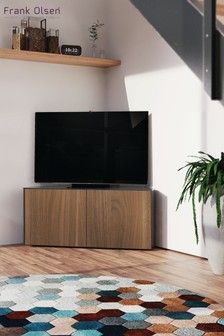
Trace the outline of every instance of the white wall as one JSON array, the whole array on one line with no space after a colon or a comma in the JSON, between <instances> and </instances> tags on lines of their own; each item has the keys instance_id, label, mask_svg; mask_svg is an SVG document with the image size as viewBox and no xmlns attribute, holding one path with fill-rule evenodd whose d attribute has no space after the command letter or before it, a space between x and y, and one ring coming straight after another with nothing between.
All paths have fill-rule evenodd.
<instances>
[{"instance_id":1,"label":"white wall","mask_svg":"<svg viewBox=\"0 0 224 336\"><path fill-rule=\"evenodd\" d=\"M201 148L219 156L224 144L223 133L224 113L222 104L210 101L203 92L201 83L167 44L129 2L129 0L47 0L49 5L61 5L62 14L60 17L49 20L48 26L59 28L61 33L61 43L81 43L84 47L84 54L90 54L87 27L98 18L106 22L108 34L105 39L107 55L122 58L122 66L108 71L105 79L105 72L101 70L55 65L0 60L0 228L0 244L22 243L23 238L22 187L33 185L34 129L34 111L46 111L102 110L107 107L111 110L149 110L152 118L152 160L153 186L157 193L156 215L157 245L171 249L197 255L204 255L202 240L198 247L195 243L190 205L184 205L177 214L175 209L182 182L182 176L176 172L190 154L196 154ZM0 17L0 47L10 47L11 26L18 23L18 19ZM19 0L20 4L46 4L45 0ZM1 0L0 10L4 3L9 4L9 0ZM11 4L18 4L17 0L10 0Z\"/></svg>"},{"instance_id":2,"label":"white wall","mask_svg":"<svg viewBox=\"0 0 224 336\"><path fill-rule=\"evenodd\" d=\"M224 147L224 141L222 128L224 123L224 108L220 103L211 102L209 98L204 94L202 86L199 80L169 46L150 25L128 0L107 1L108 11L107 21L109 34L107 47L111 55L122 58L122 68L108 71L108 105L110 110L128 109L133 110L147 110L151 113L152 123L152 185L156 191L156 245L166 248L196 255L204 255L204 248L202 238L198 247L195 242L192 218L191 204L186 204L177 213L175 210L184 177L176 171L186 160L188 155L195 155L200 150L205 150L218 155ZM198 211L198 220L200 226L200 205Z\"/></svg>"},{"instance_id":3,"label":"white wall","mask_svg":"<svg viewBox=\"0 0 224 336\"><path fill-rule=\"evenodd\" d=\"M34 185L33 178L34 144L34 112L39 111L75 111L102 110L106 108L105 95L105 74L103 70L80 67L74 67L59 65L22 62L17 61L0 60L0 245L19 243L23 242L23 187ZM60 4L62 8L62 13L61 17L49 20L49 25L57 27L61 30L61 42L68 43L81 43L84 47L84 52L88 54L88 26L98 18L103 20L105 11L104 0L79 0L53 1L47 0L48 4ZM0 16L0 47L10 47L11 26L19 22L20 18L9 19ZM19 0L20 7L26 3L33 4L37 0L27 1ZM11 0L10 4L18 4L17 0ZM1 2L1 7L5 3L9 4L9 0ZM43 0L37 3L47 4Z\"/></svg>"}]
</instances>

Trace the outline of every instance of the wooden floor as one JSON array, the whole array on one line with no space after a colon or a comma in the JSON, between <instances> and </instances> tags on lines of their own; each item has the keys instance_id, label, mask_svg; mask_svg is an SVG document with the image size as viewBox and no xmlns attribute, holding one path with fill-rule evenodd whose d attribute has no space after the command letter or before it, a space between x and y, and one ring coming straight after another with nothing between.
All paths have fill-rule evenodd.
<instances>
[{"instance_id":1,"label":"wooden floor","mask_svg":"<svg viewBox=\"0 0 224 336\"><path fill-rule=\"evenodd\" d=\"M205 295L223 304L224 304L224 276L216 276L211 273L207 261L203 259L165 250L157 249L150 251L129 251L107 250L56 248L47 248L20 246L14 246L10 247L0 247L0 275L16 275L39 274L68 273L85 273L95 275L117 275L139 279L149 279L153 281L160 281L173 284Z\"/></svg>"}]
</instances>

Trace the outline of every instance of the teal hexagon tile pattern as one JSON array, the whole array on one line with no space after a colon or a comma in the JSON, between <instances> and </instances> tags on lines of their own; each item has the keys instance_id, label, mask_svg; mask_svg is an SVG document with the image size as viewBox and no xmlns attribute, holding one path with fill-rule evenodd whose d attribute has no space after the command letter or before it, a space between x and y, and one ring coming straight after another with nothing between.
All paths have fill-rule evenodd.
<instances>
[{"instance_id":1,"label":"teal hexagon tile pattern","mask_svg":"<svg viewBox=\"0 0 224 336\"><path fill-rule=\"evenodd\" d=\"M54 335L63 336L67 335L74 336L166 336L172 335L181 336L224 336L224 308L212 300L187 290L170 285L155 283L149 280L137 280L107 276L94 277L89 275L66 274L64 275L57 275L9 277L0 277L0 336L4 335L17 336L21 335L34 336L45 336Z\"/></svg>"},{"instance_id":2,"label":"teal hexagon tile pattern","mask_svg":"<svg viewBox=\"0 0 224 336\"><path fill-rule=\"evenodd\" d=\"M219 324L224 325L224 318L220 319L218 321Z\"/></svg>"},{"instance_id":3,"label":"teal hexagon tile pattern","mask_svg":"<svg viewBox=\"0 0 224 336\"><path fill-rule=\"evenodd\" d=\"M76 316L80 314L79 313L75 311L71 310L63 310L59 311L56 311L55 314L54 312L52 316L55 318L69 318L69 317L71 318Z\"/></svg>"}]
</instances>

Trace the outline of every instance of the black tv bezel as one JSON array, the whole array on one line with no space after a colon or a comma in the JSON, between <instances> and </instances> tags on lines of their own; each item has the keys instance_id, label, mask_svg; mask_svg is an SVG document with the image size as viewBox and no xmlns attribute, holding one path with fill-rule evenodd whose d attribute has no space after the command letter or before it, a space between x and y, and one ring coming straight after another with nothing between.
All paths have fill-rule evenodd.
<instances>
[{"instance_id":1,"label":"black tv bezel","mask_svg":"<svg viewBox=\"0 0 224 336\"><path fill-rule=\"evenodd\" d=\"M34 167L34 182L38 184L43 184L47 186L68 186L74 188L111 188L116 187L114 188L127 187L143 187L149 188L149 111L93 111L95 112L89 111L76 111L78 112L72 111L65 111L51 112L47 112L35 112L35 134ZM37 177L36 173L37 169L36 151L37 141L36 142L37 134L37 130L36 121L37 115L42 114L65 114L69 113L73 114L78 113L119 113L117 112L128 113L146 113L148 121L148 137L147 150L148 154L147 169L147 183L131 182L95 182L97 181L91 182L65 181L56 181L42 180L40 181Z\"/></svg>"}]
</instances>

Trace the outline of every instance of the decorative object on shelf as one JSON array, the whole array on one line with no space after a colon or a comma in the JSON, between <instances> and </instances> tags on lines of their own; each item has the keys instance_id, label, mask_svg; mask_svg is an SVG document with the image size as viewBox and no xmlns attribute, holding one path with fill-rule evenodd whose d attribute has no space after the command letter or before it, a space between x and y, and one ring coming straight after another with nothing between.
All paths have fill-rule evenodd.
<instances>
[{"instance_id":1,"label":"decorative object on shelf","mask_svg":"<svg viewBox=\"0 0 224 336\"><path fill-rule=\"evenodd\" d=\"M23 19L22 21L21 19L21 23L20 27L16 26L13 27L12 34L12 49L19 50L27 50L28 46L28 41L26 33L26 29L28 28L28 21Z\"/></svg>"},{"instance_id":2,"label":"decorative object on shelf","mask_svg":"<svg viewBox=\"0 0 224 336\"><path fill-rule=\"evenodd\" d=\"M14 26L12 30L12 49L19 50L21 50L21 39L20 28L16 26Z\"/></svg>"},{"instance_id":3,"label":"decorative object on shelf","mask_svg":"<svg viewBox=\"0 0 224 336\"><path fill-rule=\"evenodd\" d=\"M196 191L198 194L198 201L203 203L203 230L209 262L212 269L215 274L224 274L224 196L224 153L221 153L221 158L215 158L212 156L203 152L199 152L200 156L197 161L189 162L179 170L186 169L185 180L180 198L176 209L188 198L192 200L193 217L195 228L195 232L197 243L199 242L198 228L196 210Z\"/></svg>"},{"instance_id":4,"label":"decorative object on shelf","mask_svg":"<svg viewBox=\"0 0 224 336\"><path fill-rule=\"evenodd\" d=\"M40 28L36 27L32 27L30 23L30 18L26 19L22 19L20 27L18 26L14 26L12 32L12 49L19 50L24 50L38 52L46 52L58 54L60 53L59 42L59 30L51 29L47 31L47 24L46 19L40 20Z\"/></svg>"},{"instance_id":5,"label":"decorative object on shelf","mask_svg":"<svg viewBox=\"0 0 224 336\"><path fill-rule=\"evenodd\" d=\"M23 19L22 21L21 19L21 50L27 50L28 48L28 37L26 31L26 30L28 27L28 20Z\"/></svg>"},{"instance_id":6,"label":"decorative object on shelf","mask_svg":"<svg viewBox=\"0 0 224 336\"><path fill-rule=\"evenodd\" d=\"M105 53L104 49L101 49L100 52L99 57L104 59L106 56L105 57Z\"/></svg>"},{"instance_id":7,"label":"decorative object on shelf","mask_svg":"<svg viewBox=\"0 0 224 336\"><path fill-rule=\"evenodd\" d=\"M82 50L81 46L73 45L62 45L61 48L61 53L65 55L80 56L81 56L82 52Z\"/></svg>"},{"instance_id":8,"label":"decorative object on shelf","mask_svg":"<svg viewBox=\"0 0 224 336\"><path fill-rule=\"evenodd\" d=\"M47 49L46 51L50 53L60 54L59 43L59 30L51 29L48 32L47 30L46 49Z\"/></svg>"},{"instance_id":9,"label":"decorative object on shelf","mask_svg":"<svg viewBox=\"0 0 224 336\"><path fill-rule=\"evenodd\" d=\"M99 31L104 25L104 23L101 23L98 19L97 22L91 25L93 26L89 27L89 38L92 43L91 48L91 55L92 57L96 57L97 55L97 42L99 39L100 38Z\"/></svg>"},{"instance_id":10,"label":"decorative object on shelf","mask_svg":"<svg viewBox=\"0 0 224 336\"><path fill-rule=\"evenodd\" d=\"M98 276L74 274L55 274L53 275L32 275L8 277L9 276L0 277L1 293L1 335L61 335L94 336L129 336L176 335L181 336L224 335L224 326L223 322L224 308L213 300L191 291L170 284L158 283L145 279L134 279L104 275Z\"/></svg>"},{"instance_id":11,"label":"decorative object on shelf","mask_svg":"<svg viewBox=\"0 0 224 336\"><path fill-rule=\"evenodd\" d=\"M46 19L40 21L40 28L35 28L30 26L30 20L28 20L28 27L25 29L26 35L28 39L28 46L27 50L32 51L45 52L46 50Z\"/></svg>"}]
</instances>

